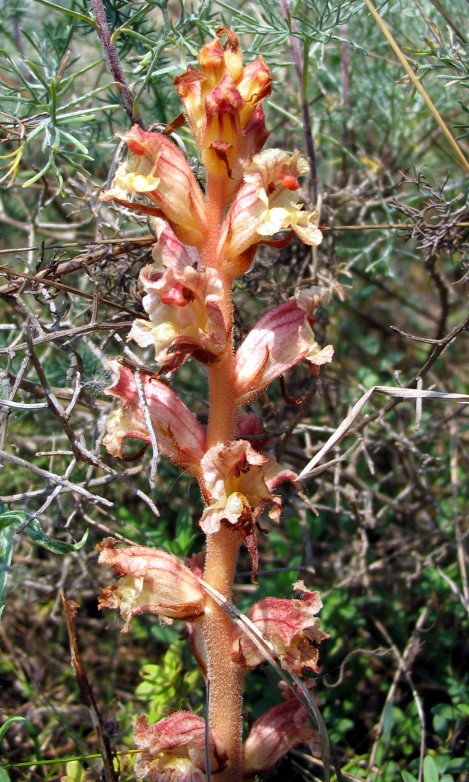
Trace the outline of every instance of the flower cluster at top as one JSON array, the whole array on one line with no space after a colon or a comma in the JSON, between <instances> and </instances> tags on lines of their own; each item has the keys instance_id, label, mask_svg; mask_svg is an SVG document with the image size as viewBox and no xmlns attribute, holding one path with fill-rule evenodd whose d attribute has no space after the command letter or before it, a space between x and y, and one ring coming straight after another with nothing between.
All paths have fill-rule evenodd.
<instances>
[{"instance_id":1,"label":"flower cluster at top","mask_svg":"<svg viewBox=\"0 0 469 782\"><path fill-rule=\"evenodd\" d=\"M273 491L281 481L296 479L293 472L281 468L259 445L268 441L259 418L243 411L270 383L305 359L314 373L332 358L332 346L319 347L312 329L313 313L321 298L320 288L301 289L296 296L263 314L234 352L231 292L232 281L250 268L260 244L283 247L294 234L311 247L321 242L316 213L307 211L300 199L300 178L308 173L308 164L297 151L291 154L279 149L262 149L268 136L261 102L271 93L271 73L261 56L245 66L237 36L223 25L214 40L200 48L197 69L191 66L174 81L206 171L205 189L198 182L181 150L163 133L145 131L136 125L121 137L128 147L128 159L117 169L112 186L100 197L151 217L156 238L152 253L153 262L142 269L140 279L144 291L143 306L148 318L135 320L128 337L141 347L153 349L158 371L152 375L141 373L139 383L130 369L116 360L109 365L116 377L107 392L117 398L120 406L109 416L104 444L112 455L122 459L125 440L131 437L149 445L156 437L159 451L197 479L206 505L199 525L208 536L228 525L238 532L252 556L254 577L257 567L256 523L265 508L273 520L280 518L281 500ZM121 581L103 590L100 606L120 609L126 623L143 611L151 611L167 621L177 618L195 625L203 620L205 596L192 569L165 552L139 547L118 550L108 541L99 559L114 568ZM204 780L205 756L201 718L179 712L162 725L149 726L143 717L137 723L136 740L142 750L136 774L153 781L172 768L174 780ZM305 667L316 671L317 643L325 636L317 627L318 595L303 588L303 601L269 599L253 605L248 618L272 641L275 657L294 673L301 675ZM210 372L224 360L234 422L229 439L211 436L163 378L189 359L202 363ZM279 706L269 722L265 716L255 723L245 744L245 772L251 774L272 766L283 753L300 741L312 741L312 732L295 698ZM247 670L263 661L247 638L233 634L231 658ZM219 738L211 736L212 770L222 769L226 760ZM275 729L269 739L269 725L281 725L282 744ZM203 668L205 663L194 639L194 653ZM265 755L260 757L260 735Z\"/></svg>"}]
</instances>

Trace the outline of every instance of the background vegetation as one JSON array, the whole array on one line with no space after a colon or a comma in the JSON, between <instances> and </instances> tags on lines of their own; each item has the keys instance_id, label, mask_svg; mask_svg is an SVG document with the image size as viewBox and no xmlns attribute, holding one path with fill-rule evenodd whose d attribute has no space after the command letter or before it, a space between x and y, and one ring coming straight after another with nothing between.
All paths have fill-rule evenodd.
<instances>
[{"instance_id":1,"label":"background vegetation","mask_svg":"<svg viewBox=\"0 0 469 782\"><path fill-rule=\"evenodd\" d=\"M194 673L183 627L162 627L151 616L135 620L127 636L114 614L97 615L96 592L107 576L96 568L95 544L108 535L189 555L202 544L196 524L201 508L196 488L172 465L162 460L153 482L148 455L119 464L100 448L105 418L113 405L103 391L109 380L104 357L122 354L131 319L142 311L137 272L148 260L152 238L148 223L97 199L122 154L116 134L138 116L147 127L163 127L182 111L171 83L223 21L241 36L247 60L262 52L272 70L276 86L267 104L270 145L302 150L317 166L304 195L319 205L325 240L315 255L294 242L279 255L267 249L237 289L239 334L266 308L286 299L298 285L323 284L333 294L314 327L320 339L335 344L335 361L315 380L302 367L285 378L286 392L270 391L256 403L282 460L299 473L343 422L358 399L373 385L444 392L441 398L408 399L376 393L296 492L287 491L284 517L278 529L263 521L259 589L252 587L247 558L238 576L236 597L242 608L264 595L291 596L291 585L299 576L323 595L322 625L331 636L321 649L322 668L314 686L345 780L467 780L468 658L465 636L469 596L466 562L469 432L469 409L444 394L469 394L467 285L469 281L467 173L459 155L468 153L468 39L465 0L391 0L380 5L378 21L361 0L297 0L285 17L285 6L272 0L246 2L105 0L105 13L122 72L121 87L104 59L92 7L83 0L2 0L0 18L1 227L0 434L1 454L0 608L3 601L1 671L0 780L61 780L100 779L102 764L88 706L73 674L60 591L81 605L75 621L82 661L112 747L123 754L131 745L131 719L138 712L159 720L169 705L204 711L201 677ZM246 704L247 720L278 700L272 672L250 674ZM321 761L298 749L270 779L322 780ZM206 387L202 370L190 361L178 374L179 391L204 418ZM382 33L383 19L432 103L426 102ZM182 127L177 136L198 171L190 136ZM122 779L132 779L131 755L121 754ZM138 356L151 366L151 354Z\"/></svg>"}]
</instances>

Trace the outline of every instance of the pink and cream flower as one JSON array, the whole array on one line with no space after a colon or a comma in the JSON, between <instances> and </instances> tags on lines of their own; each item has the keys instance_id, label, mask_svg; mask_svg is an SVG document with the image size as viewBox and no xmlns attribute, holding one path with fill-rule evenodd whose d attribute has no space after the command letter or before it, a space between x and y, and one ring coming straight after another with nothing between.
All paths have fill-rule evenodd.
<instances>
[{"instance_id":1,"label":"pink and cream flower","mask_svg":"<svg viewBox=\"0 0 469 782\"><path fill-rule=\"evenodd\" d=\"M256 602L247 613L247 616L265 638L271 642L275 653L282 666L298 676L302 676L305 669L310 669L316 672L319 653L317 645L329 636L318 627L319 621L317 614L323 606L318 593L307 590L302 582L297 582L293 588L301 593L301 598L292 600L269 597ZM233 648L233 658L247 669L251 669L265 661L264 655L242 630L237 627L234 637Z\"/></svg>"},{"instance_id":2,"label":"pink and cream flower","mask_svg":"<svg viewBox=\"0 0 469 782\"><path fill-rule=\"evenodd\" d=\"M205 432L193 414L171 388L151 376L141 374L142 387L154 433L160 452L178 464L184 465L196 472L206 449ZM108 366L115 374L116 378L113 384L106 389L107 393L120 399L120 407L109 415L107 421L107 432L102 442L112 456L122 459L124 441L130 438L139 440L149 445L151 441L135 378L131 370L115 360L109 362Z\"/></svg>"},{"instance_id":3,"label":"pink and cream flower","mask_svg":"<svg viewBox=\"0 0 469 782\"><path fill-rule=\"evenodd\" d=\"M252 558L253 579L257 571L257 547L255 524L266 505L272 505L268 515L275 521L279 520L282 505L280 496L273 494L271 490L281 482L287 480L294 480L295 476L291 471L281 469L273 459L254 450L248 441L238 440L228 445L218 444L208 449L201 462L201 479L203 483L203 492L207 504L200 521L201 528L207 534L217 533L222 524L229 524L239 531Z\"/></svg>"},{"instance_id":4,"label":"pink and cream flower","mask_svg":"<svg viewBox=\"0 0 469 782\"><path fill-rule=\"evenodd\" d=\"M153 249L154 263L143 268L140 275L140 280L146 293L143 299L143 305L149 317L149 322L139 318L134 323L127 339L134 339L141 347L154 346L156 362L166 370L173 370L191 355L203 363L209 363L217 358L225 348L226 330L220 304L222 297L222 284L215 269L203 267L195 248L182 244L164 220L154 219L158 242Z\"/></svg>"},{"instance_id":5,"label":"pink and cream flower","mask_svg":"<svg viewBox=\"0 0 469 782\"><path fill-rule=\"evenodd\" d=\"M145 131L135 124L128 132L120 136L127 145L130 153L128 158L117 170L111 188L100 195L102 201L114 201L133 210L155 215L163 215L171 225L176 235L181 241L191 245L202 245L206 238L206 221L205 208L202 191L183 154L170 140L160 133ZM132 195L142 195L149 199L153 207L141 205L136 201L129 200Z\"/></svg>"},{"instance_id":6,"label":"pink and cream flower","mask_svg":"<svg viewBox=\"0 0 469 782\"><path fill-rule=\"evenodd\" d=\"M109 537L98 546L100 552L98 563L112 567L119 578L119 582L101 589L99 600L99 608L119 609L125 621L124 632L128 630L131 618L145 612L154 613L169 624L175 619L191 622L196 620L204 614L205 595L196 575L175 556L163 550L142 546L116 547L117 541Z\"/></svg>"},{"instance_id":7,"label":"pink and cream flower","mask_svg":"<svg viewBox=\"0 0 469 782\"><path fill-rule=\"evenodd\" d=\"M236 526L241 519L251 518L255 509L263 507L274 499L264 480L263 467L269 458L254 450L247 441L239 440L227 446L218 444L208 449L201 462L201 472L208 504L203 513L200 524L206 535L219 531L222 520Z\"/></svg>"},{"instance_id":8,"label":"pink and cream flower","mask_svg":"<svg viewBox=\"0 0 469 782\"><path fill-rule=\"evenodd\" d=\"M320 245L323 236L317 225L318 216L316 212L307 212L299 200L297 192L300 186L298 179L309 172L308 162L296 152L291 154L279 149L267 149L254 156L244 173L244 183L238 192L224 220L218 250L224 272L234 277L244 273L248 268L260 243L267 243L277 233L292 229L304 243L313 246Z\"/></svg>"},{"instance_id":9,"label":"pink and cream flower","mask_svg":"<svg viewBox=\"0 0 469 782\"><path fill-rule=\"evenodd\" d=\"M312 312L321 300L321 291L318 287L299 291L295 298L280 305L264 315L260 319L253 327L239 347L235 357L235 391L240 405L250 402L274 380L303 360L307 360L313 369L331 361L334 352L331 345L321 348L316 341L310 324L313 320Z\"/></svg>"},{"instance_id":10,"label":"pink and cream flower","mask_svg":"<svg viewBox=\"0 0 469 782\"><path fill-rule=\"evenodd\" d=\"M144 779L148 782L204 782L206 778L206 750L207 746L210 757L211 772L215 774L223 770L228 759L220 740L214 731L207 729L203 718L189 712L180 711L175 713L150 726L146 717L137 718L134 728L134 738L136 746L140 749L135 766L135 773L138 779Z\"/></svg>"}]
</instances>

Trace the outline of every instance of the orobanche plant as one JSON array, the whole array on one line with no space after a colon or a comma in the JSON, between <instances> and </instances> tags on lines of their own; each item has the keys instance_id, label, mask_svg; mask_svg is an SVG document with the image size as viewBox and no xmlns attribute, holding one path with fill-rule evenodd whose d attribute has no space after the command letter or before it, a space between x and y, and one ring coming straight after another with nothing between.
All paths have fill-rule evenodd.
<instances>
[{"instance_id":1,"label":"orobanche plant","mask_svg":"<svg viewBox=\"0 0 469 782\"><path fill-rule=\"evenodd\" d=\"M143 268L140 278L145 293L143 304L149 319L136 319L128 337L142 347L153 347L158 371L151 375L114 360L111 364L116 379L107 391L118 399L119 407L109 416L104 444L111 454L122 459L124 440L133 437L157 449L197 480L205 505L199 524L206 536L205 565L200 556L184 562L164 550L139 546L122 547L110 538L100 546L100 563L113 567L119 581L101 590L100 607L120 609L127 630L132 617L146 611L158 615L163 621L182 620L188 624L193 651L209 687L207 720L188 712L175 712L152 726L144 715L136 720L134 735L139 752L135 767L136 777L152 781L195 782L212 775L218 780L233 782L273 767L282 755L299 743L317 744L317 737L305 708L292 693L255 722L243 743L242 734L243 675L266 659L259 647L221 602L231 600L238 550L243 543L251 555L253 580L258 566L256 527L264 509L275 522L280 518L281 498L274 491L279 482L296 480L293 472L283 468L261 447L268 442L259 417L244 410L269 384L299 362L309 361L313 373L332 357L332 347L319 348L310 324L322 294L318 288L302 290L292 299L263 314L238 347L234 348L232 287L235 279L249 270L260 244L283 247L294 233L311 247L321 242L316 213L308 213L299 199L299 178L308 173L308 163L295 151L292 155L280 149L262 149L268 137L261 101L271 93L271 73L261 56L245 66L236 34L223 25L214 40L200 48L198 69L190 67L174 81L206 171L205 190L200 186L182 152L166 135L134 126L122 136L130 154L101 198L152 216L157 241L152 251L153 263ZM249 626L263 635L281 666L301 679L306 670L317 671L318 643L327 636L318 628L319 595L296 582L297 599L264 598L248 610ZM166 381L168 376L190 358L206 366L209 389L208 424L206 430Z\"/></svg>"}]
</instances>

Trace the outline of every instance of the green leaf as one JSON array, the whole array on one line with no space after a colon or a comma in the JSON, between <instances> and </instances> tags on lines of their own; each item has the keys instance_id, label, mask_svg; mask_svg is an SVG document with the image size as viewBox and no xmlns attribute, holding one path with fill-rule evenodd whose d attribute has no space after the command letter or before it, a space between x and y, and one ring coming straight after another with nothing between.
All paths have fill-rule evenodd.
<instances>
[{"instance_id":1,"label":"green leaf","mask_svg":"<svg viewBox=\"0 0 469 782\"><path fill-rule=\"evenodd\" d=\"M30 725L29 721L25 718L19 715L15 715L8 718L3 724L0 728L0 741L2 740L6 732L9 728L14 722L20 722L24 723L28 726Z\"/></svg>"},{"instance_id":2,"label":"green leaf","mask_svg":"<svg viewBox=\"0 0 469 782\"><path fill-rule=\"evenodd\" d=\"M0 515L0 531L5 529L16 523L21 524L25 523L28 519L28 515L21 511L10 510L5 512Z\"/></svg>"},{"instance_id":3,"label":"green leaf","mask_svg":"<svg viewBox=\"0 0 469 782\"><path fill-rule=\"evenodd\" d=\"M437 768L435 763L432 757L427 755L424 759L423 765L424 777L424 782L438 782L439 776Z\"/></svg>"},{"instance_id":4,"label":"green leaf","mask_svg":"<svg viewBox=\"0 0 469 782\"><path fill-rule=\"evenodd\" d=\"M56 10L72 17L80 21L85 22L96 28L97 28L97 24L94 20L87 16L78 12L68 9L50 1L51 0L34 0L37 2L51 9Z\"/></svg>"},{"instance_id":5,"label":"green leaf","mask_svg":"<svg viewBox=\"0 0 469 782\"><path fill-rule=\"evenodd\" d=\"M418 782L417 778L413 775L410 773L406 771L401 771L401 775L403 780L403 782Z\"/></svg>"},{"instance_id":6,"label":"green leaf","mask_svg":"<svg viewBox=\"0 0 469 782\"><path fill-rule=\"evenodd\" d=\"M383 718L383 742L385 745L388 743L391 732L393 721L394 716L393 707L392 703L388 702L385 706Z\"/></svg>"},{"instance_id":7,"label":"green leaf","mask_svg":"<svg viewBox=\"0 0 469 782\"><path fill-rule=\"evenodd\" d=\"M9 569L11 564L13 545L13 532L10 526L1 530L0 535L0 617L1 617L5 606L5 602Z\"/></svg>"},{"instance_id":8,"label":"green leaf","mask_svg":"<svg viewBox=\"0 0 469 782\"><path fill-rule=\"evenodd\" d=\"M81 549L86 542L88 535L88 529L78 543L69 543L52 538L43 532L38 519L32 519L25 527L25 531L34 542L53 553L60 554L64 554ZM16 523L22 525L27 523L29 515L22 511L9 510L0 515L0 534L9 528ZM2 549L0 543L0 563L4 561L1 555ZM0 607L1 605L1 572L0 574Z\"/></svg>"},{"instance_id":9,"label":"green leaf","mask_svg":"<svg viewBox=\"0 0 469 782\"><path fill-rule=\"evenodd\" d=\"M64 554L81 549L84 545L88 536L88 530L86 530L81 540L76 543L69 543L51 538L43 532L37 519L33 519L25 529L31 539L47 550L57 554Z\"/></svg>"},{"instance_id":10,"label":"green leaf","mask_svg":"<svg viewBox=\"0 0 469 782\"><path fill-rule=\"evenodd\" d=\"M11 782L10 776L9 775L4 769L0 767L0 782Z\"/></svg>"}]
</instances>

